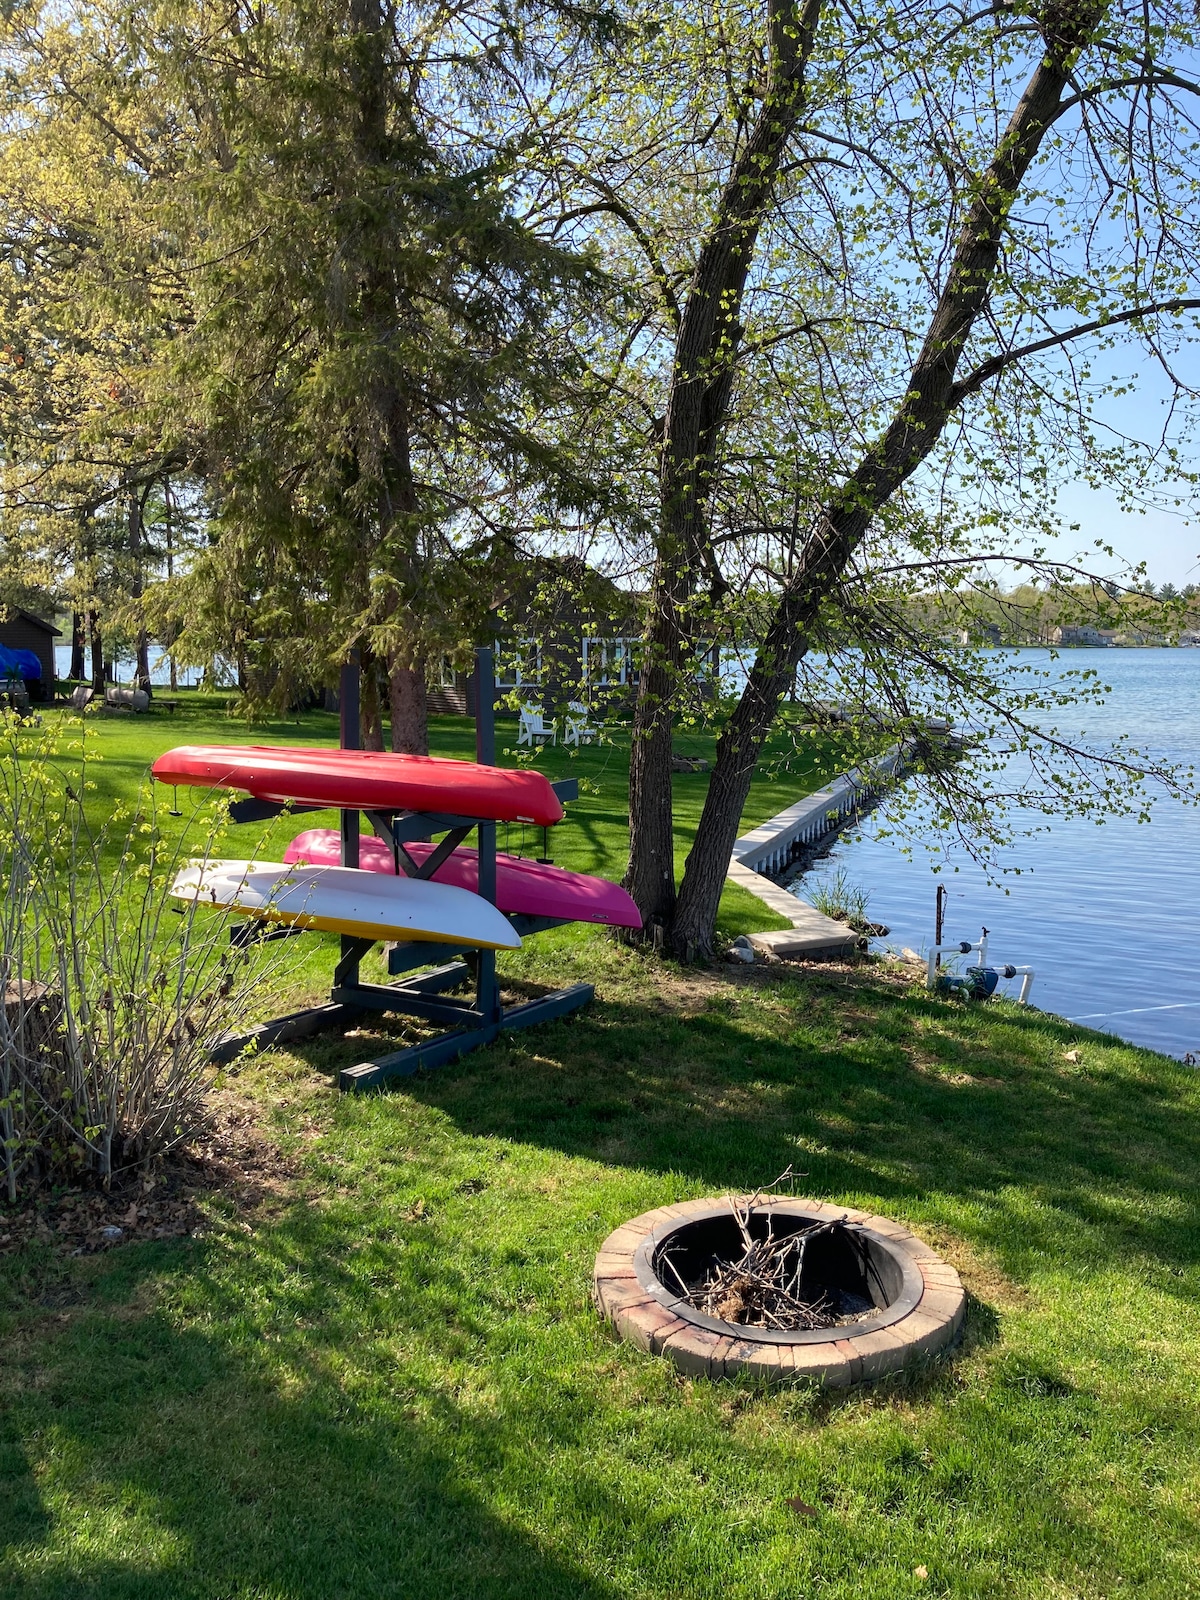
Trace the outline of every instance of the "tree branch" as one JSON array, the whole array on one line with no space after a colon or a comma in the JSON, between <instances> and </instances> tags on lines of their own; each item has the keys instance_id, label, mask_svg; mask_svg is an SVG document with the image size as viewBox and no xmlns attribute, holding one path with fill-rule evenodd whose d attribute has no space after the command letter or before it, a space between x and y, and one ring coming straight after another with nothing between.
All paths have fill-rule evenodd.
<instances>
[{"instance_id":1,"label":"tree branch","mask_svg":"<svg viewBox=\"0 0 1200 1600\"><path fill-rule=\"evenodd\" d=\"M589 205L577 207L563 214L558 220L556 227L589 215L608 213L620 220L633 236L646 257L668 312L674 331L678 332L681 319L681 310L667 271L648 234L627 206L608 191L606 186L605 198ZM595 177L588 180L595 184Z\"/></svg>"},{"instance_id":2,"label":"tree branch","mask_svg":"<svg viewBox=\"0 0 1200 1600\"><path fill-rule=\"evenodd\" d=\"M1154 316L1169 314L1187 310L1200 310L1200 297L1178 297L1173 299L1099 318L998 355L983 363L952 388L950 403L952 408L1010 365L1048 349L1059 347L1073 340L1104 329Z\"/></svg>"}]
</instances>

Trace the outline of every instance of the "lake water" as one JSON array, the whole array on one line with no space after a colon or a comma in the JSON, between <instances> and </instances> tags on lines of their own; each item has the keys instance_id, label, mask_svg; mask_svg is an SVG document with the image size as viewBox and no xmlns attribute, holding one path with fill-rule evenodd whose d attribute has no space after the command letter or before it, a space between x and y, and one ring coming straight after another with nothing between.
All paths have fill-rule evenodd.
<instances>
[{"instance_id":1,"label":"lake water","mask_svg":"<svg viewBox=\"0 0 1200 1600\"><path fill-rule=\"evenodd\" d=\"M850 882L870 890L868 915L891 930L875 947L911 948L923 954L933 942L936 885L943 882L949 891L944 939L978 939L981 924L990 929L989 964L1027 964L1036 968L1031 1004L1178 1057L1200 1051L1200 809L1165 800L1155 805L1150 824L1120 817L1098 827L1094 820L1051 820L1049 832L1015 842L1003 862L1022 871L993 886L963 852L952 856L938 876L918 841L909 860L894 841L871 837L874 826L887 824L887 803L865 820L860 835L840 838L831 854L792 886L807 899L814 885L843 867ZM1200 649L1065 650L1061 667L1095 667L1113 690L1104 707L1078 713L1090 747L1127 734L1140 750L1200 768ZM1021 661L1049 660L1046 652L1024 651ZM1068 716L1059 712L1054 721L1065 730ZM1001 986L1015 994L1019 978Z\"/></svg>"},{"instance_id":2,"label":"lake water","mask_svg":"<svg viewBox=\"0 0 1200 1600\"><path fill-rule=\"evenodd\" d=\"M152 685L165 688L170 682L169 665L164 657L160 661L161 649L152 645L150 656L152 666L151 675ZM58 677L65 680L69 677L71 660L71 644L59 642L55 646L55 666ZM132 683L135 672L134 660L121 657L114 664L116 682L124 684ZM193 687L199 684L203 675L198 668L179 668L176 681L180 687ZM90 653L85 657L85 676L90 678ZM231 669L224 680L228 683L235 680Z\"/></svg>"}]
</instances>

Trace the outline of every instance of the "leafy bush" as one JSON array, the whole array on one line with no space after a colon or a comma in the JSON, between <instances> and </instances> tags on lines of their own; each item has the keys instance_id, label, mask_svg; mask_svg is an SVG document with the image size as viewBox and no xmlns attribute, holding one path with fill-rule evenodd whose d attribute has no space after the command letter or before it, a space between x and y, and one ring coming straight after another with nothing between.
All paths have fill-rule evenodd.
<instances>
[{"instance_id":1,"label":"leafy bush","mask_svg":"<svg viewBox=\"0 0 1200 1600\"><path fill-rule=\"evenodd\" d=\"M90 1170L106 1185L120 1169L148 1161L192 1136L204 1122L206 1095L214 1079L208 1051L217 1038L243 1019L264 977L262 954L230 945L227 915L170 898L169 885L182 860L182 844L167 845L156 822L153 791L139 800L135 812L94 829L86 815L87 766L80 749L63 750L50 738L10 718L0 730L0 1100L3 1193L13 1202L21 1185L73 1179ZM210 807L207 819L210 845L223 810Z\"/></svg>"}]
</instances>

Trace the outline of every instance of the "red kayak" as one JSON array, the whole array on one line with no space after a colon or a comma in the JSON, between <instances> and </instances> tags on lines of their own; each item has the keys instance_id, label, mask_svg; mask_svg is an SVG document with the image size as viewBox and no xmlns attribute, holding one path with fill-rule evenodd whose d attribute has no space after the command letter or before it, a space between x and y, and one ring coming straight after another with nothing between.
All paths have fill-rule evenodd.
<instances>
[{"instance_id":1,"label":"red kayak","mask_svg":"<svg viewBox=\"0 0 1200 1600\"><path fill-rule=\"evenodd\" d=\"M624 889L606 880L518 857L497 854L497 904L501 912L634 928L643 925L636 906ZM318 828L301 832L284 851L284 862L334 866L340 862L340 839L337 830ZM475 849L456 848L434 875L434 881L478 892L478 855ZM360 869L394 875L395 865L391 847L375 836L362 836L359 845ZM407 843L405 849L419 865L436 848L432 843Z\"/></svg>"},{"instance_id":2,"label":"red kayak","mask_svg":"<svg viewBox=\"0 0 1200 1600\"><path fill-rule=\"evenodd\" d=\"M167 784L243 790L256 799L362 810L438 812L500 822L523 822L545 827L563 820L563 808L548 779L541 772L498 768L457 760L389 753L320 748L206 745L177 747L160 756L151 769L155 778Z\"/></svg>"}]
</instances>

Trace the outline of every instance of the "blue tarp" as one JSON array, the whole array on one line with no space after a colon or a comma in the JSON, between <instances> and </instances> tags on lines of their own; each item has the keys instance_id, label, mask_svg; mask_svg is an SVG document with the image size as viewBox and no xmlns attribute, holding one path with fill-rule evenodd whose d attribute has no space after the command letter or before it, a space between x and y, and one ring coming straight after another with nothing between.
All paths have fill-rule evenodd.
<instances>
[{"instance_id":1,"label":"blue tarp","mask_svg":"<svg viewBox=\"0 0 1200 1600\"><path fill-rule=\"evenodd\" d=\"M35 653L24 649L13 649L0 645L0 677L7 678L18 677L27 681L40 680L42 676L42 665Z\"/></svg>"}]
</instances>

